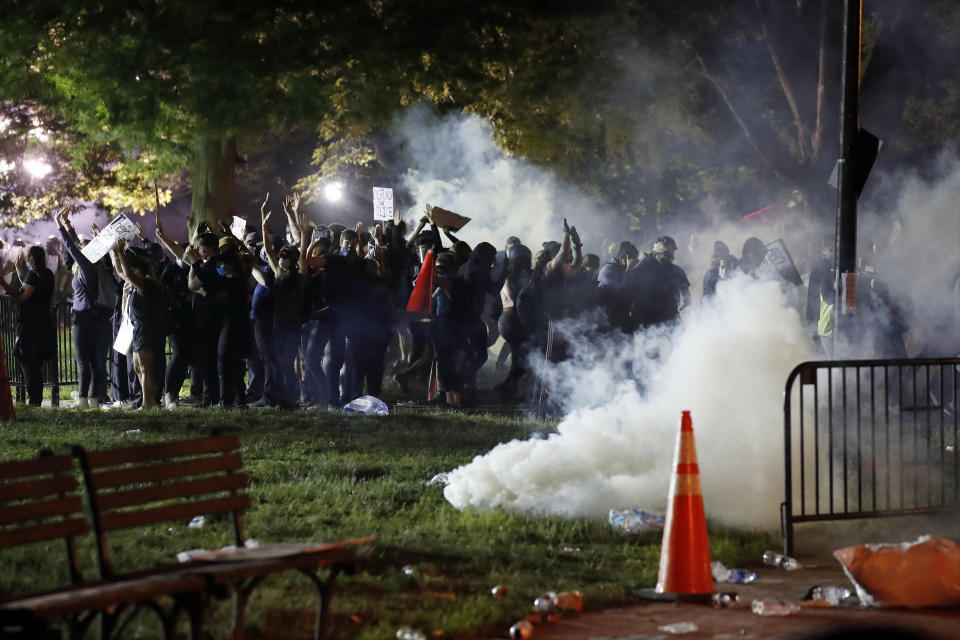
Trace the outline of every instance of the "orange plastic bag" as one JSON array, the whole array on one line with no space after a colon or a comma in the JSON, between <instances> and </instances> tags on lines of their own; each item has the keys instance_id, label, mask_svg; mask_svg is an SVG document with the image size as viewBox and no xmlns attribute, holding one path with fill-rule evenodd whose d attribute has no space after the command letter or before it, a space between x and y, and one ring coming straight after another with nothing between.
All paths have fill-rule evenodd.
<instances>
[{"instance_id":1,"label":"orange plastic bag","mask_svg":"<svg viewBox=\"0 0 960 640\"><path fill-rule=\"evenodd\" d=\"M835 550L834 554L855 586L862 604L878 606L918 608L929 607L960 607L960 546L949 540L925 536L912 543L862 545Z\"/></svg>"}]
</instances>

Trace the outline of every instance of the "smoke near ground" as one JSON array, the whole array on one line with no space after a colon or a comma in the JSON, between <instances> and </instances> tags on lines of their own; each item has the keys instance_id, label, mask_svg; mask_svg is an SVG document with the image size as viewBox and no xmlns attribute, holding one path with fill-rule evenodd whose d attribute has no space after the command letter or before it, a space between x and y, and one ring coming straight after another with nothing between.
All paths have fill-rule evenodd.
<instances>
[{"instance_id":1,"label":"smoke near ground","mask_svg":"<svg viewBox=\"0 0 960 640\"><path fill-rule=\"evenodd\" d=\"M457 508L491 509L500 507L523 512L603 517L610 508L664 509L670 477L674 446L681 410L692 410L707 516L725 524L773 529L778 523L778 505L782 498L782 396L785 377L796 364L809 358L808 341L798 314L789 305L777 282L759 282L747 277L721 283L716 303L693 310L673 336L638 334L631 342L599 341L550 373L554 396L568 398L566 416L549 439L507 442L450 473L444 496ZM642 392L631 377L634 365L643 361ZM658 351L659 359L648 358Z\"/></svg>"}]
</instances>

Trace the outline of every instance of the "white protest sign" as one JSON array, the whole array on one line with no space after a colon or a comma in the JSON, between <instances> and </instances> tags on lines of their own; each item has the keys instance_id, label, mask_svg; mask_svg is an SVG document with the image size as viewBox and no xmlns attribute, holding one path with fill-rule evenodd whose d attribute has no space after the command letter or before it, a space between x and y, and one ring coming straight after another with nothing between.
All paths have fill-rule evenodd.
<instances>
[{"instance_id":1,"label":"white protest sign","mask_svg":"<svg viewBox=\"0 0 960 640\"><path fill-rule=\"evenodd\" d=\"M392 188L383 188L373 187L373 196L374 220L379 221L392 221L394 217L393 194Z\"/></svg>"},{"instance_id":2,"label":"white protest sign","mask_svg":"<svg viewBox=\"0 0 960 640\"><path fill-rule=\"evenodd\" d=\"M92 262L97 262L111 250L119 239L128 239L138 235L139 229L125 214L121 214L116 217L91 240L82 250L82 254Z\"/></svg>"},{"instance_id":3,"label":"white protest sign","mask_svg":"<svg viewBox=\"0 0 960 640\"><path fill-rule=\"evenodd\" d=\"M765 246L767 250L764 257L767 262L774 267L781 276L786 280L797 286L802 285L802 279L797 268L794 263L782 239L779 239Z\"/></svg>"},{"instance_id":4,"label":"white protest sign","mask_svg":"<svg viewBox=\"0 0 960 640\"><path fill-rule=\"evenodd\" d=\"M234 216L232 220L231 227L231 231L233 235L242 240L246 237L246 220L240 217Z\"/></svg>"}]
</instances>

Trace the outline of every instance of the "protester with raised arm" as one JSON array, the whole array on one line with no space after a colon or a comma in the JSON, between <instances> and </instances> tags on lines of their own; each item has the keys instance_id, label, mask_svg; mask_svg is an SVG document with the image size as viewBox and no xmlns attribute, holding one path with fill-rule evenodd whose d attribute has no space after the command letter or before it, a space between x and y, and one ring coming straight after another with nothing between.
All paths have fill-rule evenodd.
<instances>
[{"instance_id":1,"label":"protester with raised arm","mask_svg":"<svg viewBox=\"0 0 960 640\"><path fill-rule=\"evenodd\" d=\"M121 239L113 249L114 265L118 274L127 285L127 308L133 328L132 348L134 369L139 380L142 392L142 407L145 409L159 406L160 386L161 382L157 376L157 358L161 358L165 342L165 334L160 319L162 315L162 293L155 265L150 261L140 256L125 251L125 244Z\"/></svg>"},{"instance_id":2,"label":"protester with raised arm","mask_svg":"<svg viewBox=\"0 0 960 640\"><path fill-rule=\"evenodd\" d=\"M293 224L301 245L300 249L291 245L276 249L270 234L270 220L272 213L267 207L269 198L268 193L261 207L262 231L267 261L275 277L271 289L273 308L273 343L271 352L273 375L273 398L264 398L263 406L276 406L282 408L296 408L299 399L300 383L295 367L300 344L304 310L304 274L308 245L308 219L298 211L293 211Z\"/></svg>"},{"instance_id":3,"label":"protester with raised arm","mask_svg":"<svg viewBox=\"0 0 960 640\"><path fill-rule=\"evenodd\" d=\"M78 399L74 407L78 409L95 408L108 403L106 363L112 343L111 320L117 300L117 286L109 260L106 256L97 263L91 262L82 252L82 246L86 244L81 242L69 219L69 215L77 210L72 207L66 207L55 216L63 247L73 263L72 298L72 338L78 373Z\"/></svg>"}]
</instances>

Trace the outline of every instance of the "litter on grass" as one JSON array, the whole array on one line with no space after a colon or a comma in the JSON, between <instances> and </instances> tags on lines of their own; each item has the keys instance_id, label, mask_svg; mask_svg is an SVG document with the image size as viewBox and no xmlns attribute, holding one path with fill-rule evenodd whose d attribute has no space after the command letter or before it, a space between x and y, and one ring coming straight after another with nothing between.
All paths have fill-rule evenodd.
<instances>
[{"instance_id":1,"label":"litter on grass","mask_svg":"<svg viewBox=\"0 0 960 640\"><path fill-rule=\"evenodd\" d=\"M635 508L623 510L610 509L608 516L608 522L614 529L626 533L638 533L663 530L665 521L664 515Z\"/></svg>"},{"instance_id":2,"label":"litter on grass","mask_svg":"<svg viewBox=\"0 0 960 640\"><path fill-rule=\"evenodd\" d=\"M382 400L373 396L366 395L355 399L343 407L345 413L353 414L379 416L386 416L390 413L388 407Z\"/></svg>"}]
</instances>

